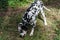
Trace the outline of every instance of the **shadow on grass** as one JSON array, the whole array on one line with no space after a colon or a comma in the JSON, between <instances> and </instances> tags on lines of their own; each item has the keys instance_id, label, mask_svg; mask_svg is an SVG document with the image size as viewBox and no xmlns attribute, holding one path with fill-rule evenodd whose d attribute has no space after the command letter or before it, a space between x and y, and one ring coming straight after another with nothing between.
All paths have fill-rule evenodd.
<instances>
[{"instance_id":1,"label":"shadow on grass","mask_svg":"<svg viewBox=\"0 0 60 40\"><path fill-rule=\"evenodd\" d=\"M0 13L2 11L6 11L8 7L8 0L0 0Z\"/></svg>"}]
</instances>

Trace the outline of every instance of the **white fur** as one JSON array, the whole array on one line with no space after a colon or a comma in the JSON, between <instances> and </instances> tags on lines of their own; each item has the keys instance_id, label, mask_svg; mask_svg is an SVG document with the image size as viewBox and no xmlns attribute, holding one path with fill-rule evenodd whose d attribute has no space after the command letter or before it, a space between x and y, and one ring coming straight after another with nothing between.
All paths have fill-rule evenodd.
<instances>
[{"instance_id":1,"label":"white fur","mask_svg":"<svg viewBox=\"0 0 60 40\"><path fill-rule=\"evenodd\" d=\"M32 28L30 35L31 36L32 36L34 32L34 28Z\"/></svg>"},{"instance_id":2,"label":"white fur","mask_svg":"<svg viewBox=\"0 0 60 40\"><path fill-rule=\"evenodd\" d=\"M27 31L22 30L24 31L23 32L19 34L23 37L25 34L26 36Z\"/></svg>"},{"instance_id":3,"label":"white fur","mask_svg":"<svg viewBox=\"0 0 60 40\"><path fill-rule=\"evenodd\" d=\"M41 13L44 19L44 24L47 25L46 17L45 16L45 12L44 14L42 7L41 9Z\"/></svg>"},{"instance_id":4,"label":"white fur","mask_svg":"<svg viewBox=\"0 0 60 40\"><path fill-rule=\"evenodd\" d=\"M42 7L48 11L52 11L51 10L44 6Z\"/></svg>"},{"instance_id":5,"label":"white fur","mask_svg":"<svg viewBox=\"0 0 60 40\"><path fill-rule=\"evenodd\" d=\"M22 27L18 27L18 31L20 32L21 28Z\"/></svg>"}]
</instances>

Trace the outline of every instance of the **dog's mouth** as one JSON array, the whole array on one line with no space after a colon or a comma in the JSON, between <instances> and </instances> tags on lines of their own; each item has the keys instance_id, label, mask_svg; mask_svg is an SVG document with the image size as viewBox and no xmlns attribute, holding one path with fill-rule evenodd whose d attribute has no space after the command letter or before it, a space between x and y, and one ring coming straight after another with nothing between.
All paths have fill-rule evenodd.
<instances>
[{"instance_id":1,"label":"dog's mouth","mask_svg":"<svg viewBox=\"0 0 60 40\"><path fill-rule=\"evenodd\" d=\"M23 30L21 30L20 33L20 37L24 37L26 35L27 31Z\"/></svg>"},{"instance_id":2,"label":"dog's mouth","mask_svg":"<svg viewBox=\"0 0 60 40\"><path fill-rule=\"evenodd\" d=\"M24 33L20 33L20 37L24 37L26 35Z\"/></svg>"}]
</instances>

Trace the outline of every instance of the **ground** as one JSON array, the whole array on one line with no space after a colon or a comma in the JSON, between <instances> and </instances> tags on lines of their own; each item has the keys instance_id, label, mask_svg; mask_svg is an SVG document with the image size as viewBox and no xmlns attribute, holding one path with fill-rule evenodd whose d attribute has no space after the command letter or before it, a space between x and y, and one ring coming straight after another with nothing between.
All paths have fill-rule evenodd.
<instances>
[{"instance_id":1,"label":"ground","mask_svg":"<svg viewBox=\"0 0 60 40\"><path fill-rule=\"evenodd\" d=\"M45 10L45 12L47 20L48 25L46 27L44 24L42 20L38 18L37 19L37 28L36 26L34 34L31 38L29 35L29 31L28 33L24 38L20 38L19 36L19 32L17 30L17 26L19 22L21 22L22 13L23 15L24 13L27 8L28 7L25 7L13 9L9 7L7 11L3 12L0 12L0 40L60 40L60 26L59 28L60 24L60 10L59 5L51 5L53 6L48 5L47 8L49 8L51 11L50 12Z\"/></svg>"}]
</instances>

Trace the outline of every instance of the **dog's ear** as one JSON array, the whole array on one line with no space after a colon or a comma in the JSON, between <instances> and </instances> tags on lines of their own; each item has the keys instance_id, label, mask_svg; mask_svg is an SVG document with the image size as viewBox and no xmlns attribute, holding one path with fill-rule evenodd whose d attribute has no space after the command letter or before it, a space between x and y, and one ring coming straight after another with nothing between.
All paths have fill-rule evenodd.
<instances>
[{"instance_id":1,"label":"dog's ear","mask_svg":"<svg viewBox=\"0 0 60 40\"><path fill-rule=\"evenodd\" d=\"M20 27L24 24L20 23L19 22L18 27Z\"/></svg>"},{"instance_id":2,"label":"dog's ear","mask_svg":"<svg viewBox=\"0 0 60 40\"><path fill-rule=\"evenodd\" d=\"M20 33L21 29L22 23L19 23L18 26L18 30Z\"/></svg>"}]
</instances>

